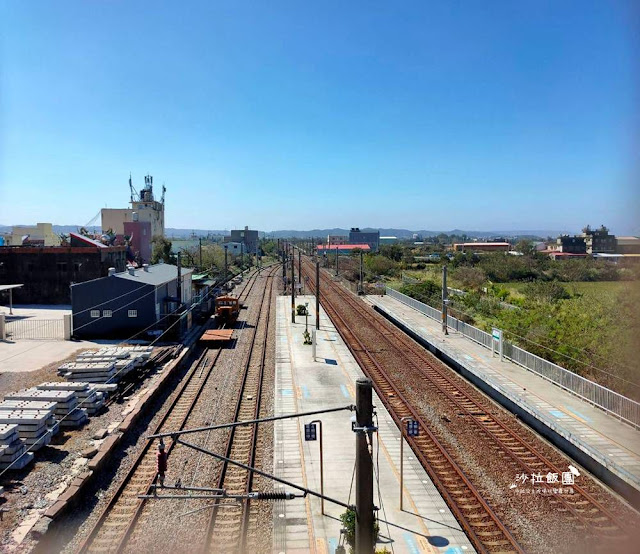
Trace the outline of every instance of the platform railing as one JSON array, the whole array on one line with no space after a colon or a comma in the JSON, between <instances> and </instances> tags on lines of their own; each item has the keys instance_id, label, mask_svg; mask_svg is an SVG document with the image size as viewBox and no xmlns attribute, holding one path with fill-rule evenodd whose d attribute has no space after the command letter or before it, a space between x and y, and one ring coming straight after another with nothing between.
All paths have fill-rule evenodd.
<instances>
[{"instance_id":1,"label":"platform railing","mask_svg":"<svg viewBox=\"0 0 640 554\"><path fill-rule=\"evenodd\" d=\"M549 361L527 351L503 339L503 351L504 357L588 402L640 430L640 403L635 401ZM486 348L491 349L492 335L486 332L448 315L448 326ZM386 286L386 294L437 321L442 321L441 311Z\"/></svg>"}]
</instances>

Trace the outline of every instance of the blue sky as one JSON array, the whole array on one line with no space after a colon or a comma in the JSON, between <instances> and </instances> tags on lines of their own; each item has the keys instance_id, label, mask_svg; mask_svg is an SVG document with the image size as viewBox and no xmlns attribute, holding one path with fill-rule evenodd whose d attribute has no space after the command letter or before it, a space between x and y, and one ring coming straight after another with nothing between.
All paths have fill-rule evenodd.
<instances>
[{"instance_id":1,"label":"blue sky","mask_svg":"<svg viewBox=\"0 0 640 554\"><path fill-rule=\"evenodd\" d=\"M554 229L578 230L585 224L608 224L616 233L640 233L637 205L638 149L638 12L631 1L442 2L241 2L2 2L0 15L0 224L34 223L85 224L103 207L126 207L129 173L140 188L146 172L167 186L166 224L171 227L219 229L246 225L264 230L362 226L444 230L456 228L479 230Z\"/></svg>"}]
</instances>

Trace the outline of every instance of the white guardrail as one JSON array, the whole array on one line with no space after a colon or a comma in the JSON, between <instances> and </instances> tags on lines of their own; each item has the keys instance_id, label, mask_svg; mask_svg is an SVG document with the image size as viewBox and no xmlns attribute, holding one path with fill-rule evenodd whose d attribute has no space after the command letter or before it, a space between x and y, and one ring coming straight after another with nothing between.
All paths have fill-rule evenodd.
<instances>
[{"instance_id":1,"label":"white guardrail","mask_svg":"<svg viewBox=\"0 0 640 554\"><path fill-rule=\"evenodd\" d=\"M505 340L503 340L503 353L506 358L594 405L628 423L637 429L640 429L640 403L633 400L529 352ZM448 315L448 326L488 349L492 347L492 338L490 334ZM442 321L442 315L441 311L386 286L386 294L411 307L437 321Z\"/></svg>"}]
</instances>

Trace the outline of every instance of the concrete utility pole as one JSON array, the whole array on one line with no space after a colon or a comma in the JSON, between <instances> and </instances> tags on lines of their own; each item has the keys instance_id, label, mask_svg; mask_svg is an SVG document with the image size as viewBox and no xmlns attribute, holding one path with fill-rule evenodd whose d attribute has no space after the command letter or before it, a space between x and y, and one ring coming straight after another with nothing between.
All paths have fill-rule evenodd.
<instances>
[{"instance_id":1,"label":"concrete utility pole","mask_svg":"<svg viewBox=\"0 0 640 554\"><path fill-rule=\"evenodd\" d=\"M200 271L202 271L202 239L203 238L199 237L199 261Z\"/></svg>"},{"instance_id":2,"label":"concrete utility pole","mask_svg":"<svg viewBox=\"0 0 640 554\"><path fill-rule=\"evenodd\" d=\"M181 306L182 302L182 293L181 270L181 252L178 252L177 257L177 290L178 306L178 310Z\"/></svg>"},{"instance_id":3,"label":"concrete utility pole","mask_svg":"<svg viewBox=\"0 0 640 554\"><path fill-rule=\"evenodd\" d=\"M295 323L295 272L294 274L295 268L295 259L292 252L291 261L291 319L292 323Z\"/></svg>"},{"instance_id":4,"label":"concrete utility pole","mask_svg":"<svg viewBox=\"0 0 640 554\"><path fill-rule=\"evenodd\" d=\"M316 329L319 330L320 328L320 262L318 259L316 262Z\"/></svg>"},{"instance_id":5,"label":"concrete utility pole","mask_svg":"<svg viewBox=\"0 0 640 554\"><path fill-rule=\"evenodd\" d=\"M373 427L372 384L371 379L359 378L356 382L356 427L360 430L356 430L356 513L355 550L356 554L373 554L375 546L374 525L373 480L372 446L372 430L364 431Z\"/></svg>"},{"instance_id":6,"label":"concrete utility pole","mask_svg":"<svg viewBox=\"0 0 640 554\"><path fill-rule=\"evenodd\" d=\"M360 250L360 276L358 294L364 294L363 285L363 252L364 251Z\"/></svg>"},{"instance_id":7,"label":"concrete utility pole","mask_svg":"<svg viewBox=\"0 0 640 554\"><path fill-rule=\"evenodd\" d=\"M226 282L228 278L228 245L224 244L224 281Z\"/></svg>"},{"instance_id":8,"label":"concrete utility pole","mask_svg":"<svg viewBox=\"0 0 640 554\"><path fill-rule=\"evenodd\" d=\"M338 247L336 247L336 276L340 275L339 274L339 261L338 259L339 251Z\"/></svg>"},{"instance_id":9,"label":"concrete utility pole","mask_svg":"<svg viewBox=\"0 0 640 554\"><path fill-rule=\"evenodd\" d=\"M300 281L301 285L302 283L302 279L301 260L301 251L299 247L298 250L298 277Z\"/></svg>"},{"instance_id":10,"label":"concrete utility pole","mask_svg":"<svg viewBox=\"0 0 640 554\"><path fill-rule=\"evenodd\" d=\"M443 264L442 273L442 329L445 335L448 335L447 320L448 295L447 284L447 266Z\"/></svg>"}]
</instances>

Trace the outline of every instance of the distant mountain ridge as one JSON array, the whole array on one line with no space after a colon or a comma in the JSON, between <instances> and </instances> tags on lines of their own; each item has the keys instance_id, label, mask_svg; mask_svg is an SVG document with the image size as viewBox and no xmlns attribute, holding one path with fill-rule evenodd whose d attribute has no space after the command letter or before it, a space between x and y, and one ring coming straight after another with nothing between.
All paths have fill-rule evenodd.
<instances>
[{"instance_id":1,"label":"distant mountain ridge","mask_svg":"<svg viewBox=\"0 0 640 554\"><path fill-rule=\"evenodd\" d=\"M473 238L485 238L502 237L506 238L527 237L556 237L561 234L571 232L566 230L522 230L500 231L467 231L459 229L448 231L414 230L391 228L368 228L361 228L362 231L374 231L379 230L381 236L394 236L400 239L410 239L415 233L424 237L432 237L443 233L449 235L466 235ZM272 238L303 238L320 237L324 238L328 235L349 236L349 229L337 228L329 229L295 230L278 230L269 232L259 231L260 235ZM216 236L230 235L230 230L181 229L177 228L165 228L165 235L169 238L185 238L211 235ZM53 225L54 232L59 234L73 232L77 232L81 225ZM11 232L12 226L0 225L0 233ZM91 232L101 231L100 226L90 226L86 228Z\"/></svg>"}]
</instances>

